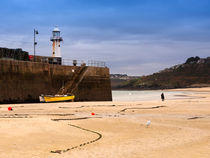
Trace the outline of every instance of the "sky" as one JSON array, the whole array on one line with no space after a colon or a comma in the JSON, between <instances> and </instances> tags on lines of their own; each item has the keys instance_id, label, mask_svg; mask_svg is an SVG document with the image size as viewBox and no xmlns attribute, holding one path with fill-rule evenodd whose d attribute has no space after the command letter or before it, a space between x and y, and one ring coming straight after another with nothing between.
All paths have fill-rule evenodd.
<instances>
[{"instance_id":1,"label":"sky","mask_svg":"<svg viewBox=\"0 0 210 158\"><path fill-rule=\"evenodd\" d=\"M151 74L172 66L178 64L184 63L187 58L194 56L206 57L210 56L210 0L1 0L0 7L0 47L15 48L21 48L33 55L33 30L36 29L40 32L36 37L38 44L35 51L37 55L52 56L52 42L49 40L52 35L52 31L55 26L59 27L64 41L61 45L61 49L62 57L66 59L89 60L105 61L111 73L118 73L136 76Z\"/></svg>"}]
</instances>

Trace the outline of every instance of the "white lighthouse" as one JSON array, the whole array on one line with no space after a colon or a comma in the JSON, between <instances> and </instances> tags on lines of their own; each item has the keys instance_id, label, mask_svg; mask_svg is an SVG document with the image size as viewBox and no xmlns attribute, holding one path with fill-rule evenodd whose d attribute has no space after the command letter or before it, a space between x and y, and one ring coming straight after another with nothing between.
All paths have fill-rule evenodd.
<instances>
[{"instance_id":1,"label":"white lighthouse","mask_svg":"<svg viewBox=\"0 0 210 158\"><path fill-rule=\"evenodd\" d=\"M55 27L53 31L52 30L52 35L53 35L50 40L53 42L52 47L52 57L61 57L60 42L63 41L62 37L60 37L60 31L58 27Z\"/></svg>"}]
</instances>

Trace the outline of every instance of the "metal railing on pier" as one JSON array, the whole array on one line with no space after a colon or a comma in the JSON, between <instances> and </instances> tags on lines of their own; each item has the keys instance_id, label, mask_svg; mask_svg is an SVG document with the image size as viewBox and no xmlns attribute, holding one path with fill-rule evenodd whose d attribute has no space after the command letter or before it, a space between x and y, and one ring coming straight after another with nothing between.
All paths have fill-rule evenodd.
<instances>
[{"instance_id":1,"label":"metal railing on pier","mask_svg":"<svg viewBox=\"0 0 210 158\"><path fill-rule=\"evenodd\" d=\"M84 64L88 66L99 67L106 67L106 63L102 61L90 60L84 61L86 60L78 60L66 59L62 59L62 65L75 66L80 66Z\"/></svg>"},{"instance_id":2,"label":"metal railing on pier","mask_svg":"<svg viewBox=\"0 0 210 158\"><path fill-rule=\"evenodd\" d=\"M18 58L13 57L9 56L4 56L0 54L0 59L3 60L13 60L23 62L23 61L28 62L37 62L51 64L58 65L75 66L81 66L83 65L95 67L106 67L106 63L102 61L90 60L79 60L67 59L63 59L59 57L53 57L39 56L35 56L35 60L33 56L29 56L29 59L27 60L26 61L21 58L20 59Z\"/></svg>"}]
</instances>

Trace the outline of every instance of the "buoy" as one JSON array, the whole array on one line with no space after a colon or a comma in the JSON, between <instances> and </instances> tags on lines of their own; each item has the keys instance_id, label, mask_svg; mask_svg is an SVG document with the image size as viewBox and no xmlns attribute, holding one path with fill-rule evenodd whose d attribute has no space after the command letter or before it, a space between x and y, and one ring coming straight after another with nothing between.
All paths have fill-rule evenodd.
<instances>
[{"instance_id":1,"label":"buoy","mask_svg":"<svg viewBox=\"0 0 210 158\"><path fill-rule=\"evenodd\" d=\"M91 113L91 115L95 115L95 113Z\"/></svg>"},{"instance_id":2,"label":"buoy","mask_svg":"<svg viewBox=\"0 0 210 158\"><path fill-rule=\"evenodd\" d=\"M12 111L13 110L12 107L8 107L8 111Z\"/></svg>"}]
</instances>

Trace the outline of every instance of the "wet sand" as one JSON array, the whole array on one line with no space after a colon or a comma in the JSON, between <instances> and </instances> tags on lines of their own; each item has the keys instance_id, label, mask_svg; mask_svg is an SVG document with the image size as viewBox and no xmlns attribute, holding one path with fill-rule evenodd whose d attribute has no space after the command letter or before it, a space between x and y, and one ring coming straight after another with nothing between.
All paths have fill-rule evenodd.
<instances>
[{"instance_id":1,"label":"wet sand","mask_svg":"<svg viewBox=\"0 0 210 158\"><path fill-rule=\"evenodd\" d=\"M69 157L78 158L170 158L209 158L210 152L210 88L196 88L192 89L181 89L176 91L191 91L196 93L190 96L177 96L179 99L160 101L115 102L80 102L37 104L30 104L0 105L0 158L71 158ZM8 106L12 106L14 111L7 111ZM151 122L150 126L145 126L149 119ZM96 115L92 115L93 111Z\"/></svg>"}]
</instances>

